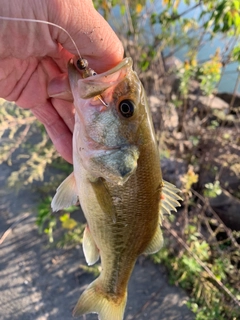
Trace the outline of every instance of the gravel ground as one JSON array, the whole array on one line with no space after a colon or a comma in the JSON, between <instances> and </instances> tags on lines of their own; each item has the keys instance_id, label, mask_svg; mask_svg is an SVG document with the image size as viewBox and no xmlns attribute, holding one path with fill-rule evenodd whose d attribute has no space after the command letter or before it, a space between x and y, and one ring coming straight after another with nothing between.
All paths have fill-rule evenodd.
<instances>
[{"instance_id":1,"label":"gravel ground","mask_svg":"<svg viewBox=\"0 0 240 320\"><path fill-rule=\"evenodd\" d=\"M17 195L6 187L5 183L13 168L4 163L0 167L0 237L10 227L14 224L14 228L0 246L0 320L68 320L72 319L71 312L81 292L95 277L83 270L78 266L85 263L81 247L69 250L46 248L47 242L45 237L39 235L35 223L36 205L39 200L39 194L33 186L21 190ZM188 297L179 287L168 285L168 279L164 267L154 264L148 259L141 257L137 263L129 284L128 302L125 314L125 320L139 319L158 320L191 320L195 317L184 304ZM88 315L81 318L85 320L97 320L97 315Z\"/></svg>"}]
</instances>

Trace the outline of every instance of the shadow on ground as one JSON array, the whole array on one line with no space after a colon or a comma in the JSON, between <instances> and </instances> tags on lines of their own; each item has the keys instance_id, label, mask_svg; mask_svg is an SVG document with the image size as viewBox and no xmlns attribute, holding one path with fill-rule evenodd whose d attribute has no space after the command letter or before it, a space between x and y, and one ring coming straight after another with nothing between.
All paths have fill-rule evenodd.
<instances>
[{"instance_id":1,"label":"shadow on ground","mask_svg":"<svg viewBox=\"0 0 240 320\"><path fill-rule=\"evenodd\" d=\"M69 250L47 248L47 242L45 238L39 235L35 223L35 216L36 206L39 200L39 194L31 188L22 189L17 195L12 191L8 190L5 183L12 169L3 163L0 167L0 237L12 224L16 223L13 230L0 246L0 320L68 320L72 319L71 312L80 294L95 277L87 273L78 266L85 263L81 247ZM140 319L159 320L191 320L195 317L184 304L187 298L186 294L179 288L168 284L167 276L163 267L153 264L149 259L139 258L130 281L129 288L128 302L125 315L126 320ZM81 318L85 320L97 320L97 315L88 315ZM19 217L25 217L21 222L17 223Z\"/></svg>"}]
</instances>

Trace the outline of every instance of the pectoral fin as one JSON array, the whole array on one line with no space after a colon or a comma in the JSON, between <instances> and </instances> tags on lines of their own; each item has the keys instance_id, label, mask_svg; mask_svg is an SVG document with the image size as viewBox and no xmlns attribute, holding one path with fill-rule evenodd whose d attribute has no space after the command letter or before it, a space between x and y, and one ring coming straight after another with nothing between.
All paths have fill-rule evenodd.
<instances>
[{"instance_id":1,"label":"pectoral fin","mask_svg":"<svg viewBox=\"0 0 240 320\"><path fill-rule=\"evenodd\" d=\"M181 205L179 202L179 200L184 200L177 194L181 192L181 190L180 190L172 184L166 181L163 181L163 185L161 197L160 212L160 216L161 220L163 216L165 214L170 214L172 210L173 211L177 212L176 207L181 206Z\"/></svg>"},{"instance_id":2,"label":"pectoral fin","mask_svg":"<svg viewBox=\"0 0 240 320\"><path fill-rule=\"evenodd\" d=\"M58 211L76 204L78 200L78 198L76 184L75 178L73 173L71 173L60 185L57 189L56 193L51 203L52 210L54 211Z\"/></svg>"},{"instance_id":3,"label":"pectoral fin","mask_svg":"<svg viewBox=\"0 0 240 320\"><path fill-rule=\"evenodd\" d=\"M83 238L83 250L86 261L88 265L92 265L96 263L98 261L99 257L99 251L91 234L88 226L87 226L84 231Z\"/></svg>"},{"instance_id":4,"label":"pectoral fin","mask_svg":"<svg viewBox=\"0 0 240 320\"><path fill-rule=\"evenodd\" d=\"M158 227L153 238L148 246L145 250L144 253L147 254L152 254L157 252L162 248L163 244L163 237L162 232L160 227Z\"/></svg>"}]
</instances>

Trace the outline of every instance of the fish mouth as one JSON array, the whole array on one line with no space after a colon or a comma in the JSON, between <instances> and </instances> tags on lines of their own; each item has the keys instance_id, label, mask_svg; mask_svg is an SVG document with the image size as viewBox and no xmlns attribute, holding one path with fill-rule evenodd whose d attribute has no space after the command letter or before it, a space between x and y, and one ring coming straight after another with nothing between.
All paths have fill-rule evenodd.
<instances>
[{"instance_id":1,"label":"fish mouth","mask_svg":"<svg viewBox=\"0 0 240 320\"><path fill-rule=\"evenodd\" d=\"M73 92L76 85L77 87L78 94L81 99L87 99L101 95L104 91L111 87L116 85L124 79L128 73L128 72L132 70L132 59L128 57L123 59L120 63L113 68L103 73L92 76L86 78L82 78L79 72L72 61L70 59L68 66L68 71L70 83Z\"/></svg>"}]
</instances>

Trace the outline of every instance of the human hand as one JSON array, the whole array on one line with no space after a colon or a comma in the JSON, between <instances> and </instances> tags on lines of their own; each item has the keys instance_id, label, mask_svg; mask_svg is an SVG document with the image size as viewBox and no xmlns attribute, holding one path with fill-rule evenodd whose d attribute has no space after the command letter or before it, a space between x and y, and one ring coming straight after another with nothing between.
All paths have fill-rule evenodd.
<instances>
[{"instance_id":1,"label":"human hand","mask_svg":"<svg viewBox=\"0 0 240 320\"><path fill-rule=\"evenodd\" d=\"M68 85L67 72L67 63L70 58L77 54L73 44L65 32L55 27L38 23L8 21L0 19L0 97L10 101L15 101L18 106L30 109L33 113L44 125L57 150L67 161L72 162L72 135L74 124L74 107L71 101L71 93ZM59 0L0 0L0 16L44 20L54 23L66 29L73 38L82 56L88 60L90 67L99 73L107 70L122 60L123 54L122 44L106 21L98 14L90 0L73 0L69 1Z\"/></svg>"}]
</instances>

